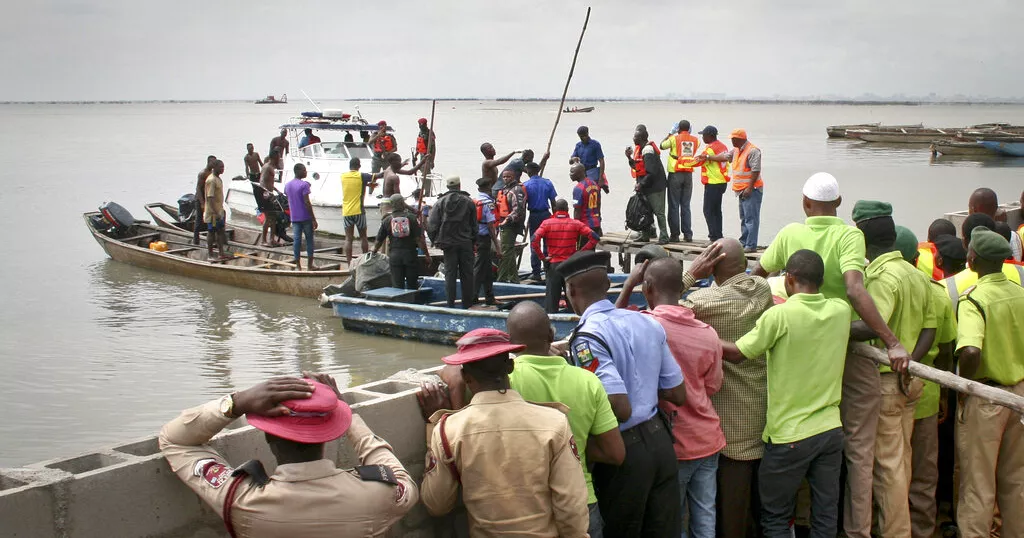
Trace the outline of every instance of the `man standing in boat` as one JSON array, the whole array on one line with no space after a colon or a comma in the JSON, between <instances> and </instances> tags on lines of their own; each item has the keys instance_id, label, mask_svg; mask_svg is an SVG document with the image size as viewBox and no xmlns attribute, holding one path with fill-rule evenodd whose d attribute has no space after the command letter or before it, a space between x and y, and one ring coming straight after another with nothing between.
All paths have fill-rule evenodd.
<instances>
[{"instance_id":1,"label":"man standing in boat","mask_svg":"<svg viewBox=\"0 0 1024 538\"><path fill-rule=\"evenodd\" d=\"M599 243L599 238L586 224L569 216L567 200L559 199L554 204L555 214L541 223L531 236L531 249L535 257L545 261L546 289L545 308L548 313L555 313L559 311L564 285L564 281L558 269L560 264L580 250L591 250ZM581 243L585 243L582 249L578 248ZM542 239L545 249L541 249Z\"/></svg>"},{"instance_id":2,"label":"man standing in boat","mask_svg":"<svg viewBox=\"0 0 1024 538\"><path fill-rule=\"evenodd\" d=\"M267 236L269 229L270 233L270 246L279 246L282 239L278 235L277 229L278 221L284 217L283 213L277 209L280 207L276 197L279 192L276 188L275 182L278 168L280 167L280 157L276 149L269 154L260 171L259 182L263 190L262 195L264 199L262 213L264 218L261 236L261 244L268 245Z\"/></svg>"},{"instance_id":3,"label":"man standing in boat","mask_svg":"<svg viewBox=\"0 0 1024 538\"><path fill-rule=\"evenodd\" d=\"M531 161L526 164L526 172L529 177L524 184L529 214L528 221L528 227L531 239L544 221L551 217L551 210L556 202L557 192L551 180L541 176L541 165ZM531 278L535 280L540 280L541 264L541 259L536 252L531 252L531 267L532 271Z\"/></svg>"},{"instance_id":4,"label":"man standing in boat","mask_svg":"<svg viewBox=\"0 0 1024 538\"><path fill-rule=\"evenodd\" d=\"M248 180L252 182L258 181L263 162L259 154L254 151L254 146L252 143L248 143L246 147L247 152L243 159Z\"/></svg>"},{"instance_id":5,"label":"man standing in boat","mask_svg":"<svg viewBox=\"0 0 1024 538\"><path fill-rule=\"evenodd\" d=\"M485 158L481 168L481 172L482 177L492 180L492 194L496 197L498 192L504 188L504 183L503 178L499 178L497 167L509 161L516 153L521 153L518 149L500 158L496 158L496 151L490 142L485 142L480 146L480 150Z\"/></svg>"},{"instance_id":6,"label":"man standing in boat","mask_svg":"<svg viewBox=\"0 0 1024 538\"><path fill-rule=\"evenodd\" d=\"M367 236L367 227L364 200L366 192L372 193L376 185L375 180L381 174L369 174L360 172L361 160L357 157L352 157L350 161L350 171L341 175L343 212L345 236L346 267L350 267L355 232L359 232L361 244L361 252L366 253L369 248Z\"/></svg>"},{"instance_id":7,"label":"man standing in boat","mask_svg":"<svg viewBox=\"0 0 1024 538\"><path fill-rule=\"evenodd\" d=\"M293 169L295 177L286 185L284 191L288 199L293 229L293 251L296 270L301 270L300 253L304 234L306 243L307 259L307 270L313 270L314 252L314 241L313 234L318 225L310 199L311 186L305 179L307 175L306 167L299 162Z\"/></svg>"},{"instance_id":8,"label":"man standing in boat","mask_svg":"<svg viewBox=\"0 0 1024 538\"><path fill-rule=\"evenodd\" d=\"M412 290L417 289L420 270L417 246L424 251L426 263L429 267L432 261L422 231L415 213L408 208L404 198L399 193L390 197L392 204L392 213L383 218L377 235L373 253L377 254L386 241L389 245L388 256L391 275L392 287Z\"/></svg>"},{"instance_id":9,"label":"man standing in boat","mask_svg":"<svg viewBox=\"0 0 1024 538\"><path fill-rule=\"evenodd\" d=\"M367 144L371 146L373 152L373 156L371 162L371 173L378 173L383 168L387 158L387 154L395 152L397 148L397 142L394 136L387 132L387 125L386 121L382 120L378 124L378 131L367 140Z\"/></svg>"},{"instance_id":10,"label":"man standing in boat","mask_svg":"<svg viewBox=\"0 0 1024 538\"><path fill-rule=\"evenodd\" d=\"M208 258L213 259L214 244L216 243L221 262L227 258L225 248L227 240L225 227L226 213L224 207L224 191L221 176L224 171L224 162L215 159L211 169L211 173L207 176L204 186L204 219L207 223Z\"/></svg>"},{"instance_id":11,"label":"man standing in boat","mask_svg":"<svg viewBox=\"0 0 1024 538\"><path fill-rule=\"evenodd\" d=\"M205 183L207 176L211 173L213 164L218 159L213 155L208 155L206 162L206 166L198 173L195 194L196 204L194 221L193 226L193 244L197 245L201 244L199 238L201 231L206 230L206 224L204 219L205 199Z\"/></svg>"},{"instance_id":12,"label":"man standing in boat","mask_svg":"<svg viewBox=\"0 0 1024 538\"><path fill-rule=\"evenodd\" d=\"M394 194L400 194L400 180L399 175L414 175L430 161L430 156L426 157L412 168L407 170L402 168L403 163L400 154L396 153L391 153L386 156L387 162L387 166L383 171L383 196L388 197ZM374 170L374 174L378 173Z\"/></svg>"},{"instance_id":13,"label":"man standing in boat","mask_svg":"<svg viewBox=\"0 0 1024 538\"><path fill-rule=\"evenodd\" d=\"M272 139L269 146L268 154L272 152L276 149L281 156L285 155L289 153L289 142L287 138L287 129L282 129L279 136Z\"/></svg>"},{"instance_id":14,"label":"man standing in boat","mask_svg":"<svg viewBox=\"0 0 1024 538\"><path fill-rule=\"evenodd\" d=\"M581 126L576 130L580 141L575 145L574 150L570 157L569 164L580 163L585 167L585 173L588 178L598 185L608 194L609 190L603 151L600 143L589 136L589 127Z\"/></svg>"},{"instance_id":15,"label":"man standing in boat","mask_svg":"<svg viewBox=\"0 0 1024 538\"><path fill-rule=\"evenodd\" d=\"M473 278L473 248L474 240L478 232L476 215L477 211L476 206L469 194L461 190L461 179L457 176L451 176L446 179L448 191L440 196L432 209L428 218L428 234L434 245L443 250L447 307L454 308L456 293L456 279L460 280L463 307L469 309L475 302L475 288Z\"/></svg>"},{"instance_id":16,"label":"man standing in boat","mask_svg":"<svg viewBox=\"0 0 1024 538\"><path fill-rule=\"evenodd\" d=\"M519 261L515 253L515 244L518 236L525 233L527 206L526 191L516 178L512 171L508 170L503 172L505 187L497 193L496 200L497 218L499 223L500 237L503 250L498 275L498 282L504 282L519 283Z\"/></svg>"},{"instance_id":17,"label":"man standing in boat","mask_svg":"<svg viewBox=\"0 0 1024 538\"><path fill-rule=\"evenodd\" d=\"M493 291L494 272L493 267L493 259L501 256L501 247L497 225L495 202L491 194L491 188L492 182L486 178L478 178L477 183L479 191L474 199L478 228L475 240L476 250L476 255L474 263L474 293L478 298L482 287L486 304L492 305L496 303Z\"/></svg>"}]
</instances>

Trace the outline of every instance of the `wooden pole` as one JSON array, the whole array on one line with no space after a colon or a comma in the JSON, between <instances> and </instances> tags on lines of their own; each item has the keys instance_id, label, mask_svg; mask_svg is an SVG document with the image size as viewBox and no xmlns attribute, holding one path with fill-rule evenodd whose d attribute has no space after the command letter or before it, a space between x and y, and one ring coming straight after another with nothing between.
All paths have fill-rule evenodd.
<instances>
[{"instance_id":1,"label":"wooden pole","mask_svg":"<svg viewBox=\"0 0 1024 538\"><path fill-rule=\"evenodd\" d=\"M559 123L567 93L574 71L582 41L588 24L591 11L591 7L588 7L582 30L575 50L573 59L558 109L555 122L549 139L545 153L549 153L557 127ZM541 173L544 173L542 168Z\"/></svg>"},{"instance_id":2,"label":"wooden pole","mask_svg":"<svg viewBox=\"0 0 1024 538\"><path fill-rule=\"evenodd\" d=\"M1008 408L1024 416L1024 398L1013 393L961 377L955 374L938 369L916 362L911 362L908 368L909 373L915 377L934 382L943 387L981 398L992 403ZM879 364L889 366L890 362L886 353L863 342L857 342L850 345L851 352Z\"/></svg>"},{"instance_id":3,"label":"wooden pole","mask_svg":"<svg viewBox=\"0 0 1024 538\"><path fill-rule=\"evenodd\" d=\"M420 186L420 194L417 203L417 216L422 208L423 200L425 193L428 189L428 185L430 185L429 189L432 191L432 185L428 176L432 170L435 148L433 144L433 129L436 105L436 100L432 100L431 114L428 129L427 150L427 154L424 158L430 160L429 164L425 165L423 169L422 176L423 180Z\"/></svg>"}]
</instances>

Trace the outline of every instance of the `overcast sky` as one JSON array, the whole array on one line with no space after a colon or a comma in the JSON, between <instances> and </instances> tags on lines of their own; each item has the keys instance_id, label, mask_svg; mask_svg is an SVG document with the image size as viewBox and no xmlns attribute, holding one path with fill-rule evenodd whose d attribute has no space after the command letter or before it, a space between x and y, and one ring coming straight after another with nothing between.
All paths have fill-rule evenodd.
<instances>
[{"instance_id":1,"label":"overcast sky","mask_svg":"<svg viewBox=\"0 0 1024 538\"><path fill-rule=\"evenodd\" d=\"M594 7L569 96L654 97L668 94L723 93L733 97L872 94L1024 96L1019 30L1024 24L1024 9L1019 0L982 0L972 3L948 0L740 0L713 2L678 0L506 0L499 2L457 0L318 1L208 0L35 0L8 6L0 22L0 100L239 99L284 92L299 98L301 88L318 98L391 97L558 97L562 88L587 5Z\"/></svg>"}]
</instances>

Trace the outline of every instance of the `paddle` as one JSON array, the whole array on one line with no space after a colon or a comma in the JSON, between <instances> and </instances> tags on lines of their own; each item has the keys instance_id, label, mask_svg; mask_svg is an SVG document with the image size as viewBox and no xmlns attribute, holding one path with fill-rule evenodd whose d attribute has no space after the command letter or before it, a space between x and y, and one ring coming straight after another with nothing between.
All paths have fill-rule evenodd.
<instances>
[{"instance_id":1,"label":"paddle","mask_svg":"<svg viewBox=\"0 0 1024 538\"><path fill-rule=\"evenodd\" d=\"M550 152L551 147L563 110L564 104L569 86L574 73L574 71L582 41L588 24L591 11L591 7L588 7L586 16L582 30L575 50L573 59L565 86L563 92L553 128L547 146L546 153ZM543 167L539 173L543 174Z\"/></svg>"}]
</instances>

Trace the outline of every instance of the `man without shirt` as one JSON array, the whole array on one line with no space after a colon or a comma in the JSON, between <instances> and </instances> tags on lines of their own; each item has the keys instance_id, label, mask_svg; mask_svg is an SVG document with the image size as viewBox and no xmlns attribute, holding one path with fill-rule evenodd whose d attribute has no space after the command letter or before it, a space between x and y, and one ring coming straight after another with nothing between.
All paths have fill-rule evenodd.
<instances>
[{"instance_id":1,"label":"man without shirt","mask_svg":"<svg viewBox=\"0 0 1024 538\"><path fill-rule=\"evenodd\" d=\"M254 146L251 142L246 145L247 152L243 158L243 160L248 180L254 182L258 180L261 168L263 166L263 162L259 154L254 151Z\"/></svg>"},{"instance_id":2,"label":"man without shirt","mask_svg":"<svg viewBox=\"0 0 1024 538\"><path fill-rule=\"evenodd\" d=\"M273 150L268 156L260 171L259 182L263 189L264 203L265 210L263 211L264 219L261 237L261 244L267 245L267 234L269 229L271 237L270 246L279 246L281 239L277 234L277 224L279 219L283 218L283 214L276 210L279 206L275 199L278 192L275 183L277 170L280 166L280 157L277 150Z\"/></svg>"},{"instance_id":3,"label":"man without shirt","mask_svg":"<svg viewBox=\"0 0 1024 538\"><path fill-rule=\"evenodd\" d=\"M504 164L516 154L522 152L519 150L514 151L500 158L496 158L496 151L490 142L485 142L480 146L480 150L485 159L481 166L481 176L488 179L492 180L492 195L496 197L498 192L504 188L504 178L499 178L497 166Z\"/></svg>"},{"instance_id":4,"label":"man without shirt","mask_svg":"<svg viewBox=\"0 0 1024 538\"><path fill-rule=\"evenodd\" d=\"M383 193L384 197L390 197L394 194L400 194L400 179L399 175L414 175L430 161L429 155L423 159L411 169L404 169L401 156L397 153L391 153L386 156L387 165L383 170Z\"/></svg>"}]
</instances>

